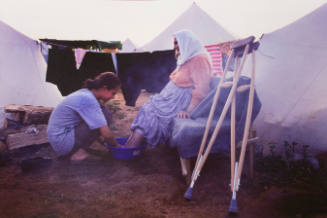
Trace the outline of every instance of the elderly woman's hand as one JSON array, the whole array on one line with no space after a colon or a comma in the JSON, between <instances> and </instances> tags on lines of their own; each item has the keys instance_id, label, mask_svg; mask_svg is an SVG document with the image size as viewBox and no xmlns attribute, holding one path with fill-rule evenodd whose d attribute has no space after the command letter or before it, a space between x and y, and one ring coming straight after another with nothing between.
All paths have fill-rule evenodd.
<instances>
[{"instance_id":1,"label":"elderly woman's hand","mask_svg":"<svg viewBox=\"0 0 327 218\"><path fill-rule=\"evenodd\" d=\"M190 118L190 113L186 111L180 111L177 115L178 118L186 119Z\"/></svg>"}]
</instances>

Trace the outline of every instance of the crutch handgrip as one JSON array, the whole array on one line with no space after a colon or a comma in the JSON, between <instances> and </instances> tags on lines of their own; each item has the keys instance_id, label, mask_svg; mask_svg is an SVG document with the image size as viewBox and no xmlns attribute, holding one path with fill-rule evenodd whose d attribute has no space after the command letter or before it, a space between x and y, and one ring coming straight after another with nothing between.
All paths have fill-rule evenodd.
<instances>
[{"instance_id":1,"label":"crutch handgrip","mask_svg":"<svg viewBox=\"0 0 327 218\"><path fill-rule=\"evenodd\" d=\"M222 82L221 88L228 88L232 86L233 85L233 81L227 81L223 83Z\"/></svg>"},{"instance_id":2,"label":"crutch handgrip","mask_svg":"<svg viewBox=\"0 0 327 218\"><path fill-rule=\"evenodd\" d=\"M249 90L251 86L249 85L241 85L243 86L239 86L237 89L237 92L243 92L248 90L248 88Z\"/></svg>"}]
</instances>

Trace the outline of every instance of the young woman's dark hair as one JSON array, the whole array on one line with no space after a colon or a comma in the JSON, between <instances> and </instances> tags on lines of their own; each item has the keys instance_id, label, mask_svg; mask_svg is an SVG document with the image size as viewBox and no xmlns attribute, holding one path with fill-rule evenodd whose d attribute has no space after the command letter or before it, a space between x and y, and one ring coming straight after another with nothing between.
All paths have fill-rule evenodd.
<instances>
[{"instance_id":1,"label":"young woman's dark hair","mask_svg":"<svg viewBox=\"0 0 327 218\"><path fill-rule=\"evenodd\" d=\"M120 86L120 84L121 84L119 79L114 73L110 72L104 72L100 74L93 79L87 79L83 84L83 88L94 89L99 89L105 86L109 90L114 89Z\"/></svg>"}]
</instances>

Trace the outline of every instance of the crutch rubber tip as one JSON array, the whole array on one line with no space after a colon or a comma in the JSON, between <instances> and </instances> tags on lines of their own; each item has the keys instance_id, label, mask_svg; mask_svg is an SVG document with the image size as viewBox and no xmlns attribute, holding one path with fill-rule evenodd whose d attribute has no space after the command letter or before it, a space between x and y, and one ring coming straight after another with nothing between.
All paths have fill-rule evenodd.
<instances>
[{"instance_id":1,"label":"crutch rubber tip","mask_svg":"<svg viewBox=\"0 0 327 218\"><path fill-rule=\"evenodd\" d=\"M230 203L229 212L229 213L236 214L238 213L237 204L237 203L236 199L232 199Z\"/></svg>"},{"instance_id":2,"label":"crutch rubber tip","mask_svg":"<svg viewBox=\"0 0 327 218\"><path fill-rule=\"evenodd\" d=\"M189 187L188 188L185 193L184 196L185 199L190 200L192 199L192 194L193 188Z\"/></svg>"}]
</instances>

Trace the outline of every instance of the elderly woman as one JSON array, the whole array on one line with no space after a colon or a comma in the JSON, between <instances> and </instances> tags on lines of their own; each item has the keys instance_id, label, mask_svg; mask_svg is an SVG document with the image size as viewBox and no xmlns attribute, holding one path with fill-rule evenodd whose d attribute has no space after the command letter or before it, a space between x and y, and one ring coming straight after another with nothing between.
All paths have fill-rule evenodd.
<instances>
[{"instance_id":1,"label":"elderly woman","mask_svg":"<svg viewBox=\"0 0 327 218\"><path fill-rule=\"evenodd\" d=\"M153 147L159 144L165 143L170 136L170 131L169 127L171 122L176 116L180 118L189 118L192 111L209 92L209 85L211 77L211 65L209 57L205 49L201 43L191 31L184 30L174 34L174 47L177 60L177 66L170 76L170 80L160 93L150 97L149 101L141 107L136 119L132 122L131 129L132 133L125 145L136 146L145 142L149 145Z\"/></svg>"}]
</instances>

